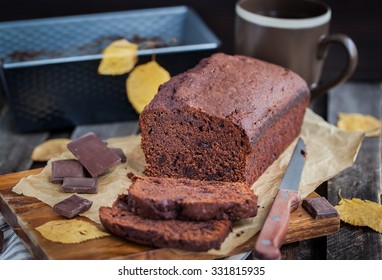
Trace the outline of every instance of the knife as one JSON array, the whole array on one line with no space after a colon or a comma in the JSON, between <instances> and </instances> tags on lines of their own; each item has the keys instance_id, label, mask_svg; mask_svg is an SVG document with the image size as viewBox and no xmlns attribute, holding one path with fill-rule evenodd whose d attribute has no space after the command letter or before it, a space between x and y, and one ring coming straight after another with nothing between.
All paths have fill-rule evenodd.
<instances>
[{"instance_id":1,"label":"knife","mask_svg":"<svg viewBox=\"0 0 382 280\"><path fill-rule=\"evenodd\" d=\"M291 212L297 209L300 198L298 192L302 172L305 161L306 153L306 149L305 144L302 138L299 138L296 145L290 161L280 184L278 192L258 238L252 254L253 258L266 260L281 259L281 255L280 248L284 241L288 229Z\"/></svg>"}]
</instances>

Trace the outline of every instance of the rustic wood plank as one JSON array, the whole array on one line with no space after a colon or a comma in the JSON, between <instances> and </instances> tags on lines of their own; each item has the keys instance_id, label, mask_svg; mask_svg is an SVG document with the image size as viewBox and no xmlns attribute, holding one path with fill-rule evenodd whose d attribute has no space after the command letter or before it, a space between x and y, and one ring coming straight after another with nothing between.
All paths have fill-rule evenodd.
<instances>
[{"instance_id":1,"label":"rustic wood plank","mask_svg":"<svg viewBox=\"0 0 382 280\"><path fill-rule=\"evenodd\" d=\"M380 179L381 157L381 137L365 138L357 158L355 164L332 179L328 183L328 200L334 205L338 203L339 199L338 193L341 189L341 197L348 198L356 197L369 200L380 203ZM341 227L339 232L328 237L327 244L327 259L382 259L382 235L366 227L355 227L341 222ZM369 114L381 119L381 89L379 84L369 84L349 83L330 93L329 97L328 118L329 122L335 124L337 121L337 116L338 112L347 112Z\"/></svg>"},{"instance_id":2,"label":"rustic wood plank","mask_svg":"<svg viewBox=\"0 0 382 280\"><path fill-rule=\"evenodd\" d=\"M0 191L7 188L12 185L16 185L20 180L22 178L24 178L31 175L35 175L41 172L42 170L42 168L37 168L39 169L34 169L22 171L19 172L2 175L0 175L1 180L0 187Z\"/></svg>"},{"instance_id":3,"label":"rustic wood plank","mask_svg":"<svg viewBox=\"0 0 382 280\"><path fill-rule=\"evenodd\" d=\"M17 133L13 128L10 112L6 105L0 113L0 174L5 174L29 169L32 165L31 154L34 147L48 138L49 134L45 132L41 132L24 134Z\"/></svg>"},{"instance_id":4,"label":"rustic wood plank","mask_svg":"<svg viewBox=\"0 0 382 280\"><path fill-rule=\"evenodd\" d=\"M45 239L37 232L31 229L48 221L60 219L64 219L53 212L51 207L38 200L35 198L16 194L11 191L13 187L21 178L33 173L39 172L41 170L31 170L14 174L0 175L0 210L9 224L14 228L18 228L17 233L27 245L36 258L41 259L210 259L224 257L202 253L197 253L177 254L173 250L165 248L160 249L144 246L129 242L113 236L73 245L63 244L51 242ZM300 205L298 209L291 214L291 220L285 242L290 243L324 235L337 231L339 227L339 219L335 218L319 220L314 220ZM231 254L237 254L243 252L252 250L256 241L256 237L254 237L234 250ZM318 196L314 192L311 197ZM21 228L28 228L23 230Z\"/></svg>"},{"instance_id":5,"label":"rustic wood plank","mask_svg":"<svg viewBox=\"0 0 382 280\"><path fill-rule=\"evenodd\" d=\"M302 242L294 242L292 243L283 245L280 249L281 249L282 257L283 260L295 260L299 258L300 244Z\"/></svg>"},{"instance_id":6,"label":"rustic wood plank","mask_svg":"<svg viewBox=\"0 0 382 280\"><path fill-rule=\"evenodd\" d=\"M327 256L326 250L327 236L321 236L323 237L319 237L299 242L299 251L298 258L294 258L296 259L305 260L322 260L326 259L326 254Z\"/></svg>"}]
</instances>

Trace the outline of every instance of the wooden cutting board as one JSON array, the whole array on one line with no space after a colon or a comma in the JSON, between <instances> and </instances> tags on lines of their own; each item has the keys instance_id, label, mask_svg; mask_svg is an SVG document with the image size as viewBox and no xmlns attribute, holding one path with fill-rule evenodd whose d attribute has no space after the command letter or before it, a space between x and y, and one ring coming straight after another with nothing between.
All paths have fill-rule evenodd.
<instances>
[{"instance_id":1,"label":"wooden cutting board","mask_svg":"<svg viewBox=\"0 0 382 280\"><path fill-rule=\"evenodd\" d=\"M6 220L24 242L36 259L84 259L88 260L99 259L214 259L225 257L203 253L199 253L179 254L170 249L164 248L155 248L132 243L114 236L88 241L78 244L64 244L52 242L42 237L38 231L32 229L49 221L63 219L52 211L51 207L35 198L16 194L12 192L12 189L21 179L30 175L39 173L42 169L35 169L26 171L4 175L0 175L0 210ZM285 243L290 243L326 235L337 232L340 224L339 218L335 218L315 220L302 208L301 203L297 210L291 214L291 221L286 238ZM231 252L230 255L236 254L251 250L254 246L257 237L255 236ZM317 193L312 193L309 197L317 197ZM88 221L93 222L85 218L83 219Z\"/></svg>"}]
</instances>

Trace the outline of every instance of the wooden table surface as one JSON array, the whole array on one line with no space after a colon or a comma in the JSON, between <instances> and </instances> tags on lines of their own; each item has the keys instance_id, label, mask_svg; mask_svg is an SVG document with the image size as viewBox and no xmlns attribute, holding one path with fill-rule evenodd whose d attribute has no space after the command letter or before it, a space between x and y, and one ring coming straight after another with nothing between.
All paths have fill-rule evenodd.
<instances>
[{"instance_id":1,"label":"wooden table surface","mask_svg":"<svg viewBox=\"0 0 382 280\"><path fill-rule=\"evenodd\" d=\"M13 129L12 121L8 107L2 98L0 98L0 174L6 174L30 169L43 166L44 164L31 161L31 154L34 147L45 140L59 137L74 138L91 130L103 138L132 135L138 132L137 122L126 122L110 124L79 126L72 130L57 132L44 132L20 134ZM366 227L355 227L341 222L341 229L336 233L331 235L293 243L282 246L283 259L324 259L337 260L350 259L354 260L361 259L382 259L382 235ZM334 205L338 203L339 199L338 193L341 189L341 195L346 198L358 197L381 203L381 137L365 138L356 161L354 165L320 186L316 191L321 195L326 197ZM363 83L351 82L337 88L324 97L311 104L312 109L322 116L330 123L336 123L338 112L354 112L373 115L381 120L381 100L382 92L380 83ZM7 248L7 242L0 256L3 260L6 251L7 259L20 258L18 254L9 252L20 250L21 241L12 243L15 248ZM2 230L12 231L3 225ZM12 236L7 239L17 238Z\"/></svg>"}]
</instances>

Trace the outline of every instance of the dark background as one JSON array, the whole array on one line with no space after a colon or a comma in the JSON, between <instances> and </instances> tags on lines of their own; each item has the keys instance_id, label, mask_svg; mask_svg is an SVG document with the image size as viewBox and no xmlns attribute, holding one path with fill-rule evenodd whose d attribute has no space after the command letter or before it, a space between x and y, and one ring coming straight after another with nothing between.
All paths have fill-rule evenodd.
<instances>
[{"instance_id":1,"label":"dark background","mask_svg":"<svg viewBox=\"0 0 382 280\"><path fill-rule=\"evenodd\" d=\"M153 7L184 5L193 7L223 43L222 52L233 53L235 0L186 0L182 1L168 0L54 0L2 0L0 10L0 21L51 17L126 10ZM370 81L382 81L382 9L379 1L367 0L349 0L343 1L321 0L331 6L333 12L331 29L332 33L344 33L350 36L356 43L359 53L359 64L351 80ZM337 75L342 68L345 59L340 48L335 45L331 47L323 75L323 81Z\"/></svg>"}]
</instances>

